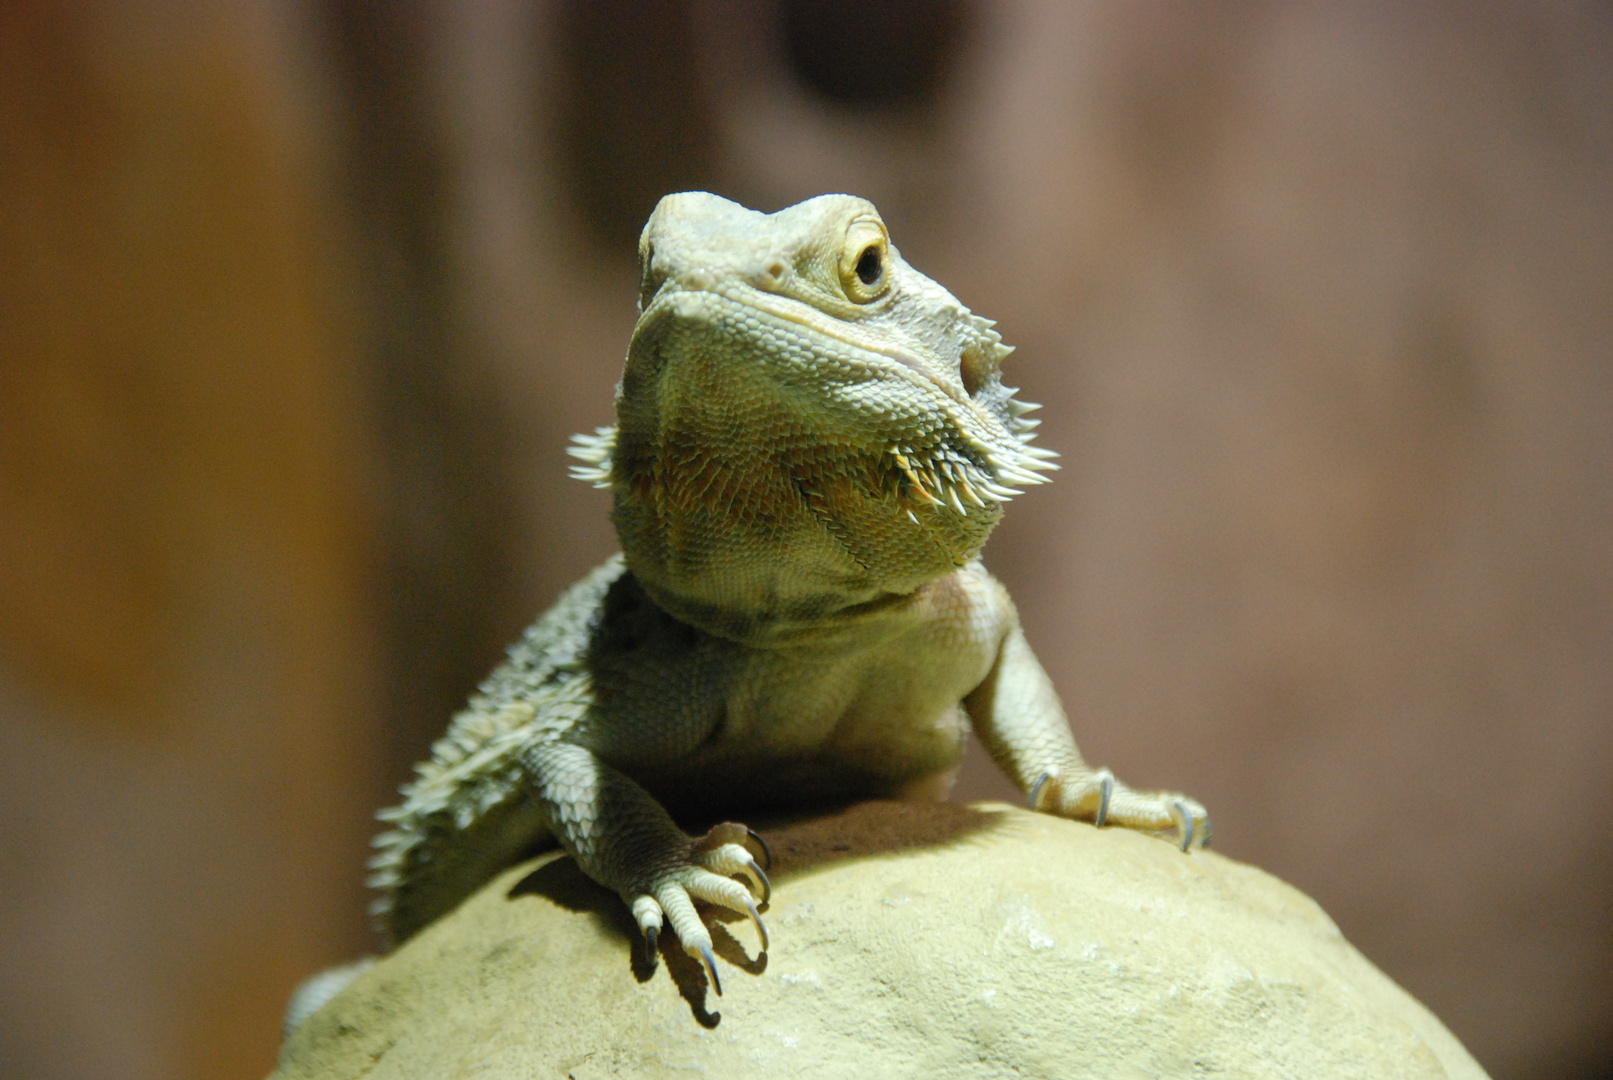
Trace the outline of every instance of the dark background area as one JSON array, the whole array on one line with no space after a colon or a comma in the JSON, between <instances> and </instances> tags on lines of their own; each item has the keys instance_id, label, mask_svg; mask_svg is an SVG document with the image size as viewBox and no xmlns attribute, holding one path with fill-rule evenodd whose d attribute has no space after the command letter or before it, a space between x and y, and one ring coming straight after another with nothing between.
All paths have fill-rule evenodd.
<instances>
[{"instance_id":1,"label":"dark background area","mask_svg":"<svg viewBox=\"0 0 1613 1080\"><path fill-rule=\"evenodd\" d=\"M1380 5L743 2L97 2L0 5L0 821L0 1075L55 1080L242 1077L269 1071L286 993L305 974L371 949L361 878L371 818L521 627L613 546L606 496L566 477L565 439L605 422L634 312L636 233L662 193L703 187L767 211L831 190L871 197L903 253L1019 345L1007 378L1046 406L1043 442L1066 455L1055 483L1017 500L987 550L1064 697L1086 756L1135 783L1191 791L1215 814L1218 846L1309 891L1370 958L1437 1012L1498 1080L1613 1076L1613 622L1613 15L1605 4ZM972 750L957 797L1011 797L1005 782Z\"/></svg>"}]
</instances>

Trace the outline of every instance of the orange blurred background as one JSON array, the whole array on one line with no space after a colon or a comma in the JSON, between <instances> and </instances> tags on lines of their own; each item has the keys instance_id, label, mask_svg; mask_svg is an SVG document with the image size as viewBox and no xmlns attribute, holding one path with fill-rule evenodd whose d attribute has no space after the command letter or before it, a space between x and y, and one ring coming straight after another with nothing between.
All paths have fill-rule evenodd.
<instances>
[{"instance_id":1,"label":"orange blurred background","mask_svg":"<svg viewBox=\"0 0 1613 1080\"><path fill-rule=\"evenodd\" d=\"M523 625L612 547L606 496L566 478L565 438L605 422L635 306L635 235L661 193L703 187L765 210L838 189L874 199L903 252L1018 344L1008 378L1046 406L1043 442L1066 455L1056 483L1018 500L987 551L1064 696L1086 754L1135 783L1187 789L1212 808L1221 851L1263 866L1316 896L1366 954L1437 1012L1497 1078L1613 1078L1613 372L1613 14L1605 4L1343 5L794 0L685 2L9 0L0 17L0 1076L51 1080L221 1080L270 1070L284 997L304 974L370 949L361 881L371 816ZM975 753L958 796L1012 795Z\"/></svg>"}]
</instances>

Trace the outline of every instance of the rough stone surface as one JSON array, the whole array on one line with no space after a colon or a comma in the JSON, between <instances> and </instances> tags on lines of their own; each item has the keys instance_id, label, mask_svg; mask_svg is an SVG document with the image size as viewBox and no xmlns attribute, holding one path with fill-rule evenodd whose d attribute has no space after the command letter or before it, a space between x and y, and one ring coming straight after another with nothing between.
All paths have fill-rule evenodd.
<instances>
[{"instance_id":1,"label":"rough stone surface","mask_svg":"<svg viewBox=\"0 0 1613 1080\"><path fill-rule=\"evenodd\" d=\"M1312 900L1266 873L1205 851L1186 855L1148 836L1061 820L1000 805L873 803L763 830L775 855L771 955L757 957L754 930L721 914L715 933L726 997L713 997L700 970L669 937L651 969L620 900L589 881L558 852L513 868L354 982L287 1039L275 1080L389 1078L810 1077L1045 1077L1118 1079L1152 1077L1482 1079L1484 1072L1437 1019L1358 953Z\"/></svg>"}]
</instances>

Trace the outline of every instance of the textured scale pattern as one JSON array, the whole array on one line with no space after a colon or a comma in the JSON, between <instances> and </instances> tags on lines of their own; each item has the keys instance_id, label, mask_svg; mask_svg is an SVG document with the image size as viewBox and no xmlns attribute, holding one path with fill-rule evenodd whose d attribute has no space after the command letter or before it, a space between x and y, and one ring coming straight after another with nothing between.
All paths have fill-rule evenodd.
<instances>
[{"instance_id":1,"label":"textured scale pattern","mask_svg":"<svg viewBox=\"0 0 1613 1080\"><path fill-rule=\"evenodd\" d=\"M847 195L823 196L768 216L701 192L663 199L641 238L641 306L616 401L618 424L574 439L575 476L611 492L622 551L569 590L523 637L451 725L391 810L373 862L377 919L391 942L405 940L535 845L558 841L591 877L620 894L652 946L667 923L721 993L710 941L696 899L747 914L768 947L757 903L769 889L741 826L728 821L692 838L674 822L871 796L942 796L958 763L968 724L1040 811L1175 835L1186 850L1209 836L1204 808L1184 795L1136 792L1082 761L1053 688L1023 637L1011 600L977 557L1008 499L1044 479L1055 455L1032 445L1036 423L999 376L1008 349L994 328L900 258L872 205Z\"/></svg>"}]
</instances>

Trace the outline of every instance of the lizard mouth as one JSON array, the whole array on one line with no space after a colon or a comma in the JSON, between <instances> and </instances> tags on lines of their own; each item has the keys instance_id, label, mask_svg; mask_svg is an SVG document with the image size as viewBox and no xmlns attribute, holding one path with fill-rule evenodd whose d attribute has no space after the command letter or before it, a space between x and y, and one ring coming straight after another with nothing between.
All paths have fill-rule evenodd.
<instances>
[{"instance_id":1,"label":"lizard mouth","mask_svg":"<svg viewBox=\"0 0 1613 1080\"><path fill-rule=\"evenodd\" d=\"M893 376L922 382L926 388L936 390L961 406L972 409L975 405L959 387L950 386L909 352L855 331L855 324L822 311L803 300L740 285L727 283L711 287L685 285L660 293L645 313L646 317L663 312L714 324L722 320L700 309L708 303L749 316L763 315L805 330L810 337L832 341L863 355L841 358L857 361L871 374Z\"/></svg>"}]
</instances>

